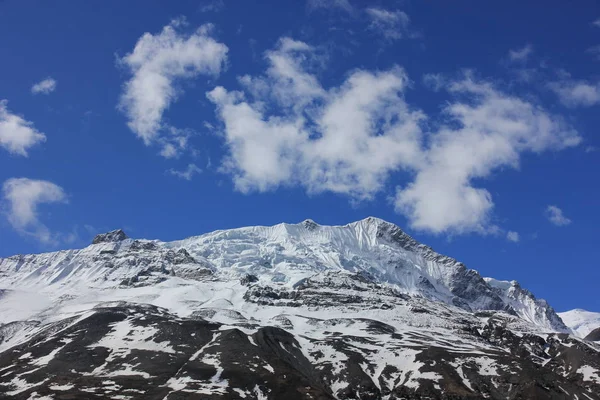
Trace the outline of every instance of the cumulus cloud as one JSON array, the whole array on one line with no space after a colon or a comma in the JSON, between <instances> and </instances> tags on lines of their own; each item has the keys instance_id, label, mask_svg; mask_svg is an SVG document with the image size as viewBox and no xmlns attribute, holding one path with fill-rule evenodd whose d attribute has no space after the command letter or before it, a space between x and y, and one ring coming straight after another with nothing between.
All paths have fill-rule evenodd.
<instances>
[{"instance_id":1,"label":"cumulus cloud","mask_svg":"<svg viewBox=\"0 0 600 400\"><path fill-rule=\"evenodd\" d=\"M533 47L529 44L528 44L523 47L518 49L511 49L509 52L508 56L510 61L515 62L526 62L533 51Z\"/></svg>"},{"instance_id":2,"label":"cumulus cloud","mask_svg":"<svg viewBox=\"0 0 600 400\"><path fill-rule=\"evenodd\" d=\"M263 75L240 77L243 90L233 92L219 86L208 93L208 98L216 105L228 151L222 170L232 175L236 189L244 192L273 190L280 186L302 185L309 193L332 192L346 195L357 201L371 199L384 189L390 175L402 171L413 180L397 189L394 204L397 211L405 215L413 228L435 233L452 232L499 232L489 221L493 204L491 195L486 189L474 186L474 179L484 178L501 167L518 168L520 153L562 149L579 144L581 137L564 122L534 104L501 92L489 83L476 80L468 74L458 80L436 79L439 88L450 92L454 100L448 103L442 116L446 124L431 132L423 131L425 115L407 104L403 96L409 79L403 69L397 66L383 71L353 70L339 87L324 88L309 67L313 49L305 43L283 38L275 49L266 53L267 69Z\"/></svg>"},{"instance_id":3,"label":"cumulus cloud","mask_svg":"<svg viewBox=\"0 0 600 400\"><path fill-rule=\"evenodd\" d=\"M382 8L370 7L365 10L370 22L369 28L374 31L380 34L385 38L389 40L395 40L400 39L407 34L410 23L410 17L404 12L399 10L391 11Z\"/></svg>"},{"instance_id":4,"label":"cumulus cloud","mask_svg":"<svg viewBox=\"0 0 600 400\"><path fill-rule=\"evenodd\" d=\"M242 92L231 92L220 86L208 93L208 97L217 107L217 112L225 127L224 133L230 153L223 168L232 174L237 189L244 192L255 190L266 191L281 185L303 184L310 192L330 191L346 194L358 199L371 198L382 186L389 172L407 165L419 156L418 146L420 135L418 124L423 114L409 111L401 94L408 81L403 70L397 67L379 72L354 71L339 88L324 89L315 76L304 70L304 64L312 50L309 45L286 38L280 41L276 49L267 53L268 69L265 75L255 78L245 77L241 80L250 99ZM266 101L274 107L265 107Z\"/></svg>"},{"instance_id":5,"label":"cumulus cloud","mask_svg":"<svg viewBox=\"0 0 600 400\"><path fill-rule=\"evenodd\" d=\"M554 205L550 205L546 208L545 212L547 219L553 224L557 226L564 226L568 225L572 222L569 218L565 217L562 210L558 207Z\"/></svg>"},{"instance_id":6,"label":"cumulus cloud","mask_svg":"<svg viewBox=\"0 0 600 400\"><path fill-rule=\"evenodd\" d=\"M596 83L580 80L565 79L565 80L548 83L548 86L558 97L561 102L566 106L572 108L581 106L582 107L586 107L593 106L600 103L600 83Z\"/></svg>"},{"instance_id":7,"label":"cumulus cloud","mask_svg":"<svg viewBox=\"0 0 600 400\"><path fill-rule=\"evenodd\" d=\"M489 83L475 80L468 74L463 79L450 82L446 88L457 98L444 108L444 113L450 123L431 134L428 147L423 150L424 162L416 166L417 172L413 182L397 190L395 202L396 209L406 215L412 227L421 230L438 233L451 231L461 233L473 231L484 233L496 231L496 227L490 223L490 214L494 205L490 191L473 185L473 179L487 177L494 171L502 167L518 168L521 153L528 151L539 153L546 150L557 150L578 145L581 140L578 134L563 121L531 103L498 91Z\"/></svg>"},{"instance_id":8,"label":"cumulus cloud","mask_svg":"<svg viewBox=\"0 0 600 400\"><path fill-rule=\"evenodd\" d=\"M519 233L514 231L508 231L506 236L507 240L508 240L512 242L519 242L520 238Z\"/></svg>"},{"instance_id":9,"label":"cumulus cloud","mask_svg":"<svg viewBox=\"0 0 600 400\"><path fill-rule=\"evenodd\" d=\"M37 83L32 86L31 91L34 94L48 94L52 92L56 89L57 83L53 78L49 77Z\"/></svg>"},{"instance_id":10,"label":"cumulus cloud","mask_svg":"<svg viewBox=\"0 0 600 400\"><path fill-rule=\"evenodd\" d=\"M20 116L10 112L7 107L8 100L0 100L0 146L4 147L10 153L27 157L29 148L46 140L46 136L42 133L35 129L32 122L26 120Z\"/></svg>"},{"instance_id":11,"label":"cumulus cloud","mask_svg":"<svg viewBox=\"0 0 600 400\"><path fill-rule=\"evenodd\" d=\"M223 70L227 57L228 48L211 37L211 25L204 25L189 35L177 31L186 24L181 20L176 20L165 26L159 34L145 33L137 42L133 51L119 60L120 65L127 66L133 77L125 83L123 93L120 100L120 107L127 116L129 128L148 145L160 139L166 128L162 121L165 110L174 102L181 91L175 85L180 81L195 78L199 75L216 76ZM169 143L174 146L170 139L163 146Z\"/></svg>"},{"instance_id":12,"label":"cumulus cloud","mask_svg":"<svg viewBox=\"0 0 600 400\"><path fill-rule=\"evenodd\" d=\"M180 170L171 169L167 171L170 174L178 177L185 180L190 181L193 177L195 174L199 174L203 171L198 166L192 163L188 164L188 165L186 169L179 171Z\"/></svg>"},{"instance_id":13,"label":"cumulus cloud","mask_svg":"<svg viewBox=\"0 0 600 400\"><path fill-rule=\"evenodd\" d=\"M25 178L11 178L4 182L2 189L3 199L5 203L4 212L9 222L17 232L23 235L31 236L45 244L53 244L56 240L55 235L40 221L38 208L41 204L58 203L67 203L67 195L61 187L51 182L42 180L36 180Z\"/></svg>"}]
</instances>

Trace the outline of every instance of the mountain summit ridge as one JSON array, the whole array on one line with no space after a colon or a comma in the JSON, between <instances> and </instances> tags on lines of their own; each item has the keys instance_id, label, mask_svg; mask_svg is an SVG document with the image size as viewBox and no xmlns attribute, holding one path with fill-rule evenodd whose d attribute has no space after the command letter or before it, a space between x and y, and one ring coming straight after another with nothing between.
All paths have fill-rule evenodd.
<instances>
[{"instance_id":1,"label":"mountain summit ridge","mask_svg":"<svg viewBox=\"0 0 600 400\"><path fill-rule=\"evenodd\" d=\"M299 223L220 230L171 242L128 238L121 229L98 235L94 243L82 249L0 258L0 394L19 399L64 397L75 398L113 398L119 394L132 399L314 399L327 400L366 399L535 398L569 399L575 397L599 400L600 386L600 343L575 337L547 302L540 300L517 283L485 278L460 262L416 241L395 224L372 217L344 225L326 226L307 219Z\"/></svg>"},{"instance_id":2,"label":"mountain summit ridge","mask_svg":"<svg viewBox=\"0 0 600 400\"><path fill-rule=\"evenodd\" d=\"M293 253L297 248L305 252L311 250L317 260L351 272L362 270L373 275L384 282L397 285L410 293L417 293L453 304L471 311L488 309L509 311L545 328L565 332L569 331L560 318L550 306L519 286L511 291L502 292L493 287L474 269L469 269L460 261L436 252L433 248L419 242L397 225L376 217L367 218L343 225L320 225L310 219L297 224L282 223L272 226L255 226L217 231L171 243L172 246L193 247L199 243L215 243L224 238L231 239L236 235L238 241L245 232L266 241L272 241L280 243ZM342 257L337 260L322 254L318 244L335 249ZM376 257L365 256L364 252L376 252ZM357 264L356 259L363 262ZM381 258L386 258L382 264Z\"/></svg>"},{"instance_id":3,"label":"mountain summit ridge","mask_svg":"<svg viewBox=\"0 0 600 400\"><path fill-rule=\"evenodd\" d=\"M97 235L92 245L80 250L68 250L38 255L49 265L36 269L36 255L20 256L19 266L11 269L10 265L15 256L0 260L0 273L4 272L13 283L23 285L37 281L36 286L53 285L63 280L68 286L77 285L77 280L91 285L101 279L103 286L107 281L107 275L118 276L117 283L131 278L140 272L130 265L123 266L121 274L114 274L120 268L97 266L91 272L81 266L94 264L99 256L146 252L150 258L158 248L164 253L161 257L171 257L168 252L184 251L207 269L234 278L250 273L264 280L290 287L313 274L327 270L344 270L351 273L366 272L380 282L394 286L400 291L455 305L468 311L489 310L501 310L514 314L544 329L565 332L570 331L549 304L539 299L516 283L503 290L496 279L482 277L477 270L470 269L454 258L437 253L434 249L417 241L397 225L376 217L368 217L345 225L321 225L308 219L296 224L282 223L271 226L251 226L217 231L170 242L155 240L131 239L120 229ZM32 267L28 275L23 275L28 265ZM22 259L34 260L33 265Z\"/></svg>"}]
</instances>

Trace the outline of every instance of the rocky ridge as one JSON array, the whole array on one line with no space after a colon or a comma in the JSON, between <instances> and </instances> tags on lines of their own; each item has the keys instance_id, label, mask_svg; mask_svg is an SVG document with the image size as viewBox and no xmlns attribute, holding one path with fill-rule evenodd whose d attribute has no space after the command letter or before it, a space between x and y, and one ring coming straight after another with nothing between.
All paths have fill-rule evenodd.
<instances>
[{"instance_id":1,"label":"rocky ridge","mask_svg":"<svg viewBox=\"0 0 600 400\"><path fill-rule=\"evenodd\" d=\"M396 226L373 217L343 226L321 226L310 220L300 223L219 231L175 242L130 239L120 230L97 236L93 244L83 249L0 258L0 398L83 398L314 399L600 399L600 345L591 338L575 337L551 307L515 282L505 282L481 277L476 271L417 242Z\"/></svg>"}]
</instances>

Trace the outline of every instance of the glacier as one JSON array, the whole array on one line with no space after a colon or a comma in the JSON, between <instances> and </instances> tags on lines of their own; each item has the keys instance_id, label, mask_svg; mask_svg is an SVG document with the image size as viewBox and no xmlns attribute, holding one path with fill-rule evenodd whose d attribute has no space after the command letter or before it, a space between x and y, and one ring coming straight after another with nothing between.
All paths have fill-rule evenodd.
<instances>
[{"instance_id":1,"label":"glacier","mask_svg":"<svg viewBox=\"0 0 600 400\"><path fill-rule=\"evenodd\" d=\"M174 277L185 275L186 271L209 270L225 280L235 280L246 274L256 275L260 281L278 286L291 287L316 273L328 271L342 271L365 274L402 292L452 304L468 311L487 310L502 310L515 315L541 328L561 332L570 332L548 302L538 299L514 281L509 283L481 277L478 272L451 258L439 254L429 247L419 243L395 225L377 218L369 218L342 226L320 226L310 219L294 225L284 223L272 226L257 226L212 232L207 234L173 242L128 239L120 229L98 237L92 245L80 250L71 250L35 255L9 257L0 260L1 285L5 288L18 287L20 291L34 294L30 301L32 314L44 304L43 296L50 304L64 296L88 297L101 296L96 290L104 292L127 279L131 279L149 268L166 268L166 262L182 254L195 261L190 264L184 259L172 270ZM2 312L1 322L10 322L11 314L18 313L12 304ZM23 310L21 316L27 316L27 310Z\"/></svg>"},{"instance_id":2,"label":"glacier","mask_svg":"<svg viewBox=\"0 0 600 400\"><path fill-rule=\"evenodd\" d=\"M33 255L17 255L0 259L0 393L23 399L57 395L102 398L183 398L396 399L445 398L444 393L460 398L544 398L599 398L600 343L583 339L568 327L551 306L515 282L489 278L413 239L398 226L377 218L371 217L341 226L323 226L311 220L217 231L172 242L129 238L121 229L96 236L92 244L84 248Z\"/></svg>"}]
</instances>

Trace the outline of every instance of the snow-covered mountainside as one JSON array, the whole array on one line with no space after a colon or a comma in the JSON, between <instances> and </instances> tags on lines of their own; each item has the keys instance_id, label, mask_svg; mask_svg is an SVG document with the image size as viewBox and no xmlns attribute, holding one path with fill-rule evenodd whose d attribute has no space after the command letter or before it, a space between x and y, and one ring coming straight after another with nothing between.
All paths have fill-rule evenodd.
<instances>
[{"instance_id":1,"label":"snow-covered mountainside","mask_svg":"<svg viewBox=\"0 0 600 400\"><path fill-rule=\"evenodd\" d=\"M0 392L15 398L123 398L323 399L518 398L600 398L600 345L574 337L549 304L513 282L482 278L478 272L417 242L394 225L374 217L341 226L321 226L310 220L300 223L219 231L174 242L130 239L120 230L97 236L90 247L37 255L19 255L0 260Z\"/></svg>"},{"instance_id":2,"label":"snow-covered mountainside","mask_svg":"<svg viewBox=\"0 0 600 400\"><path fill-rule=\"evenodd\" d=\"M600 313L587 311L582 309L575 309L562 313L558 313L560 317L569 328L578 336L584 338L594 330L600 328Z\"/></svg>"}]
</instances>

